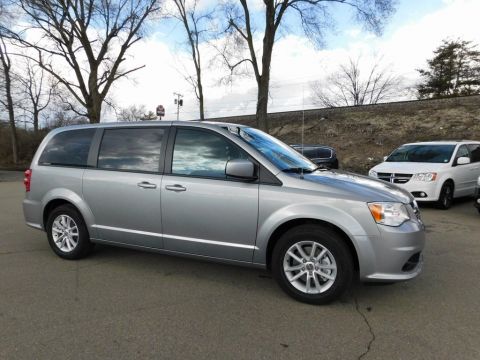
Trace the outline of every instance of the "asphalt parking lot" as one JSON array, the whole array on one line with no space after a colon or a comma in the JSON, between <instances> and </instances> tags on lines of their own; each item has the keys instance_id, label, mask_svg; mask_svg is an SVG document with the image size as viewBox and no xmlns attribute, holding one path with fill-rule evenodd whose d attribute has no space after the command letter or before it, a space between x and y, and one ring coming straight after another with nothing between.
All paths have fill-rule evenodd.
<instances>
[{"instance_id":1,"label":"asphalt parking lot","mask_svg":"<svg viewBox=\"0 0 480 360\"><path fill-rule=\"evenodd\" d=\"M235 359L480 359L480 215L469 200L459 202L447 212L428 207L421 210L428 229L424 273L411 282L379 286L357 284L342 300L328 306L312 306L293 301L282 292L267 272L109 247L98 246L92 257L76 262L61 260L49 249L45 234L24 225L21 204L24 193L22 182L18 181L0 181L0 359L130 359L134 358Z\"/></svg>"}]
</instances>

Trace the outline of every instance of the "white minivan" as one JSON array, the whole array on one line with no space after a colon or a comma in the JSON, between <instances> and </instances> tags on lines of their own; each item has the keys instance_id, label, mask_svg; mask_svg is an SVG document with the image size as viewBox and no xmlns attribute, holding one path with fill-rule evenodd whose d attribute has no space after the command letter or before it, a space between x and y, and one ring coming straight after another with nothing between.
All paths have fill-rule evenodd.
<instances>
[{"instance_id":1,"label":"white minivan","mask_svg":"<svg viewBox=\"0 0 480 360\"><path fill-rule=\"evenodd\" d=\"M379 164L372 168L369 172L369 176L393 183L407 190L419 201L435 201L440 208L449 209L454 198L474 195L477 179L480 175L480 141L461 141L444 141L422 142L405 144L396 149Z\"/></svg>"}]
</instances>

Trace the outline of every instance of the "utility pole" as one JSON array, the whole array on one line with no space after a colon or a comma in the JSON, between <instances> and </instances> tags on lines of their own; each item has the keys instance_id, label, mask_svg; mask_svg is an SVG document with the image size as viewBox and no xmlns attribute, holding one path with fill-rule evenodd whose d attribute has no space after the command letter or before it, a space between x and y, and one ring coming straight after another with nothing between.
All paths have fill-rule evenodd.
<instances>
[{"instance_id":1,"label":"utility pole","mask_svg":"<svg viewBox=\"0 0 480 360\"><path fill-rule=\"evenodd\" d=\"M183 95L175 92L173 93L176 98L174 100L174 104L178 105L177 106L177 122L179 119L179 112L180 106L183 106Z\"/></svg>"}]
</instances>

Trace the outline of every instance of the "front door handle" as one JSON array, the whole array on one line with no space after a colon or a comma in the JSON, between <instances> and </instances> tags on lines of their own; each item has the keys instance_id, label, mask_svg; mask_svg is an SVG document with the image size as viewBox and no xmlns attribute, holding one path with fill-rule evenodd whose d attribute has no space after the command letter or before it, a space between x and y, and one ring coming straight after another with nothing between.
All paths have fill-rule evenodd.
<instances>
[{"instance_id":1,"label":"front door handle","mask_svg":"<svg viewBox=\"0 0 480 360\"><path fill-rule=\"evenodd\" d=\"M154 189L158 186L155 184L144 181L143 182L137 183L137 186L142 188L149 189Z\"/></svg>"},{"instance_id":2,"label":"front door handle","mask_svg":"<svg viewBox=\"0 0 480 360\"><path fill-rule=\"evenodd\" d=\"M176 185L167 185L166 184L165 189L170 191L181 192L186 191L186 187L183 186L179 184L174 184Z\"/></svg>"}]
</instances>

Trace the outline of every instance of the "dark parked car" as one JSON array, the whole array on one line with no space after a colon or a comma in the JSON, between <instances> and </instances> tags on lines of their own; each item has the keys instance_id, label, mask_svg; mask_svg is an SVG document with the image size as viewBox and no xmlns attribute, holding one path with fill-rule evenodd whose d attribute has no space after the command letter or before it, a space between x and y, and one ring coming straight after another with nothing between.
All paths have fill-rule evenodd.
<instances>
[{"instance_id":1,"label":"dark parked car","mask_svg":"<svg viewBox=\"0 0 480 360\"><path fill-rule=\"evenodd\" d=\"M336 151L331 147L323 145L300 145L296 144L290 146L316 164L320 166L324 166L328 168L337 169L339 168L339 164L338 160L336 156Z\"/></svg>"}]
</instances>

